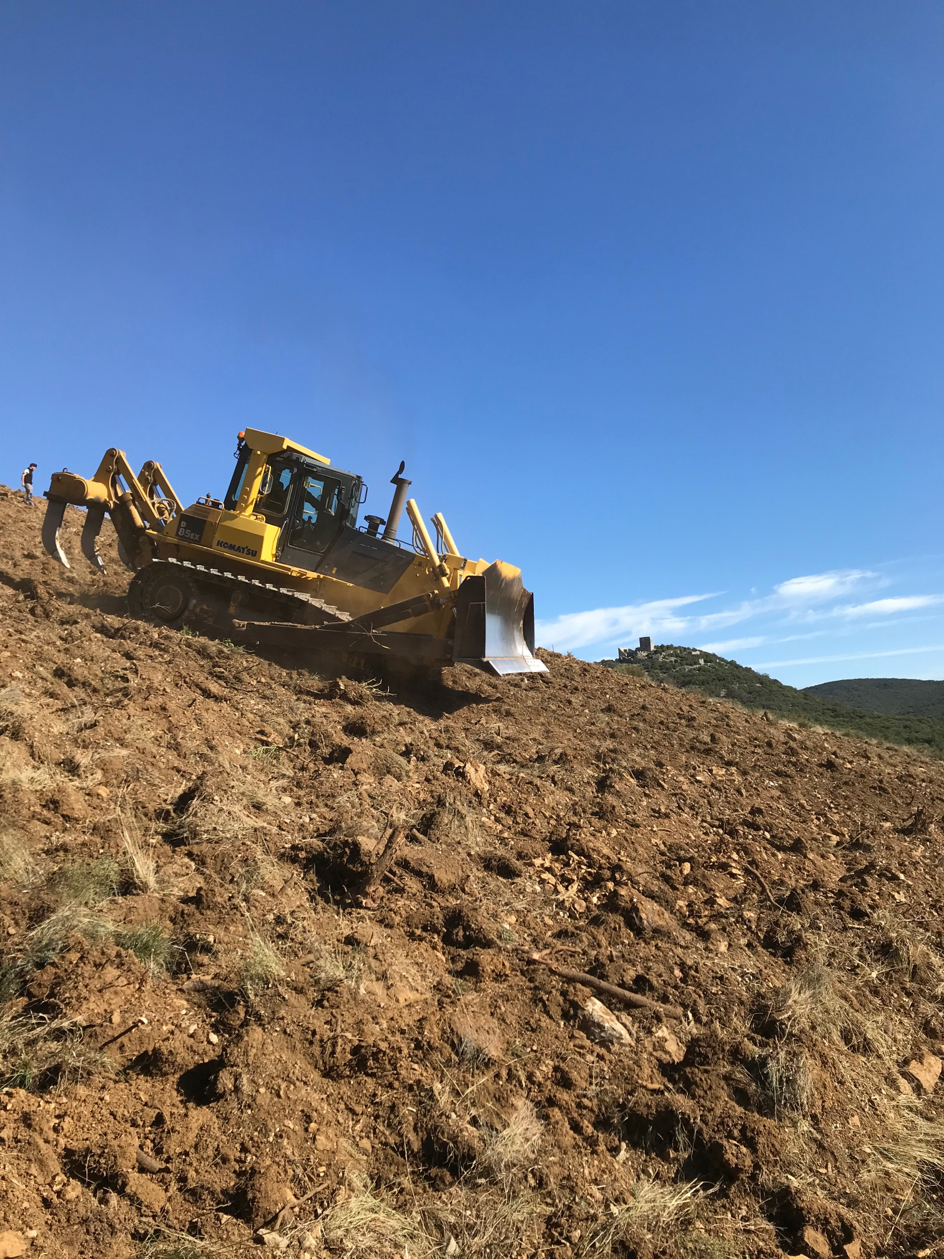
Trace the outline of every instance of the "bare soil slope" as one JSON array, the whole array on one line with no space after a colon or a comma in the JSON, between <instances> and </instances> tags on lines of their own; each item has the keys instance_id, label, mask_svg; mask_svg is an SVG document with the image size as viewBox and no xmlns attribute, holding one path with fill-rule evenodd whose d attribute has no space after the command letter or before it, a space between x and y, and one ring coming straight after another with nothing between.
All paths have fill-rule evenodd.
<instances>
[{"instance_id":1,"label":"bare soil slope","mask_svg":"<svg viewBox=\"0 0 944 1259\"><path fill-rule=\"evenodd\" d=\"M609 1256L931 1256L943 1254L941 1175L944 1171L941 821L944 767L913 752L778 725L731 707L548 653L549 676L499 682L462 669L427 687L323 676L195 635L130 621L122 603L127 576L106 538L109 577L54 566L38 544L42 510L0 490L0 942L0 1254L188 1258L251 1254L259 1245L293 1256L536 1256L581 1259ZM67 547L77 557L81 513L69 513Z\"/></svg>"}]
</instances>

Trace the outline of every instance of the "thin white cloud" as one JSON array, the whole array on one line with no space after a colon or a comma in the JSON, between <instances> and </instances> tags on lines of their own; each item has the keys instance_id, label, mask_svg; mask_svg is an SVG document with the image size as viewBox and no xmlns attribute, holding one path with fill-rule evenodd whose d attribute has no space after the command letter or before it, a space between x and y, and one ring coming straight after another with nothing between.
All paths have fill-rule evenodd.
<instances>
[{"instance_id":1,"label":"thin white cloud","mask_svg":"<svg viewBox=\"0 0 944 1259\"><path fill-rule=\"evenodd\" d=\"M727 651L741 650L758 647L768 640L763 636L739 638L723 641L703 644L701 650L721 654Z\"/></svg>"},{"instance_id":2,"label":"thin white cloud","mask_svg":"<svg viewBox=\"0 0 944 1259\"><path fill-rule=\"evenodd\" d=\"M865 569L843 569L791 578L775 586L771 592L712 612L682 612L692 605L719 598L718 594L694 595L570 613L537 624L540 643L566 652L593 646L602 651L629 643L636 637L649 634L655 641L698 642L701 637L710 638L703 649L717 652L748 651L763 646L826 634L840 635L869 628L865 618L873 618L876 625L891 624L886 618L944 604L944 595L918 595L876 599L859 603L840 602L852 592L865 593L862 586L887 584L881 574ZM765 632L733 638L716 638L717 632L762 618ZM809 633L783 633L806 625L824 627ZM849 628L840 629L844 621Z\"/></svg>"},{"instance_id":3,"label":"thin white cloud","mask_svg":"<svg viewBox=\"0 0 944 1259\"><path fill-rule=\"evenodd\" d=\"M944 603L944 596L937 595L895 597L872 601L863 604L840 607L833 610L833 615L851 618L876 615L881 616L895 614L904 611L934 606Z\"/></svg>"},{"instance_id":4,"label":"thin white cloud","mask_svg":"<svg viewBox=\"0 0 944 1259\"><path fill-rule=\"evenodd\" d=\"M751 667L757 669L778 668L836 662L861 659L873 659L936 652L944 652L944 644L940 644L883 651L835 655L828 655L788 660L770 661L757 664Z\"/></svg>"},{"instance_id":5,"label":"thin white cloud","mask_svg":"<svg viewBox=\"0 0 944 1259\"><path fill-rule=\"evenodd\" d=\"M879 575L869 570L848 569L792 578L774 587L775 593L784 603L806 605L818 603L839 597L849 592L864 581L875 579Z\"/></svg>"},{"instance_id":6,"label":"thin white cloud","mask_svg":"<svg viewBox=\"0 0 944 1259\"><path fill-rule=\"evenodd\" d=\"M685 629L690 618L674 616L674 609L717 596L704 594L566 614L549 621L538 621L537 632L542 643L564 651L597 643L609 642L619 638L674 632Z\"/></svg>"}]
</instances>

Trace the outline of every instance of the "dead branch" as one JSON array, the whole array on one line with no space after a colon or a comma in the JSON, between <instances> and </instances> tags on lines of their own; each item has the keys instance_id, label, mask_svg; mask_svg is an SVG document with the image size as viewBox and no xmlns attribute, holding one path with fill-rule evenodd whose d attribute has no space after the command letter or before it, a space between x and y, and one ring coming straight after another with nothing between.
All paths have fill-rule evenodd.
<instances>
[{"instance_id":1,"label":"dead branch","mask_svg":"<svg viewBox=\"0 0 944 1259\"><path fill-rule=\"evenodd\" d=\"M405 840L407 832L405 828L399 827L393 830L385 842L377 860L372 863L356 893L356 898L362 903L368 903L376 898L379 892L379 884L397 858Z\"/></svg>"},{"instance_id":2,"label":"dead branch","mask_svg":"<svg viewBox=\"0 0 944 1259\"><path fill-rule=\"evenodd\" d=\"M746 862L742 862L743 869L754 877L760 885L765 893L769 901L776 909L781 910L782 906L775 898L769 886L763 877L759 872Z\"/></svg>"},{"instance_id":3,"label":"dead branch","mask_svg":"<svg viewBox=\"0 0 944 1259\"><path fill-rule=\"evenodd\" d=\"M154 1158L139 1148L136 1148L135 1153L136 1164L139 1170L150 1173L156 1173L168 1170L167 1166Z\"/></svg>"},{"instance_id":4,"label":"dead branch","mask_svg":"<svg viewBox=\"0 0 944 1259\"><path fill-rule=\"evenodd\" d=\"M623 988L601 980L587 973L560 967L546 959L539 953L527 954L527 960L545 966L558 976L571 982L580 984L614 1000L634 1008L654 1012L667 1018L684 1019L684 1013L680 1007L655 1002Z\"/></svg>"}]
</instances>

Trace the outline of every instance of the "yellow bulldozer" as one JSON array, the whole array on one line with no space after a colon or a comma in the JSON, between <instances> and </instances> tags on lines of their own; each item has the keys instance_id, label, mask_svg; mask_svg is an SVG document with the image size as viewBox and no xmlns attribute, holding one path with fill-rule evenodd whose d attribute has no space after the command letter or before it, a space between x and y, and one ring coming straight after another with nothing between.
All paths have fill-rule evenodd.
<instances>
[{"instance_id":1,"label":"yellow bulldozer","mask_svg":"<svg viewBox=\"0 0 944 1259\"><path fill-rule=\"evenodd\" d=\"M206 495L185 510L158 462L147 462L136 477L123 451L110 448L91 480L65 470L51 477L42 541L49 555L70 567L58 536L67 503L87 509L80 547L92 566L105 572L96 544L107 512L115 527L121 559L134 573L127 596L131 613L172 627L202 623L246 641L303 653L328 654L366 665L399 661L428 670L461 662L498 675L547 672L534 653L533 596L523 586L519 569L501 561L469 560L461 555L440 512L431 518L435 541L409 491L403 463L391 481L395 488L387 517L368 515L357 525L366 489L360 476L333 468L327 458L280 435L249 429L239 435L235 469L223 500ZM398 537L404 507L413 529L410 543Z\"/></svg>"}]
</instances>

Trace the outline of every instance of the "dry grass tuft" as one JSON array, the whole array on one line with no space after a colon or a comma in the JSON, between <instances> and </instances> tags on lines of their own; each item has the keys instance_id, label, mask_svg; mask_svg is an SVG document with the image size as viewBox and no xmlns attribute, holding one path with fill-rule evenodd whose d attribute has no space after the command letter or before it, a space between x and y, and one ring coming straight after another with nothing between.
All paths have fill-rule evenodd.
<instances>
[{"instance_id":1,"label":"dry grass tuft","mask_svg":"<svg viewBox=\"0 0 944 1259\"><path fill-rule=\"evenodd\" d=\"M474 814L461 800L447 794L441 794L428 831L430 839L444 844L453 845L473 846L481 837L480 829Z\"/></svg>"},{"instance_id":2,"label":"dry grass tuft","mask_svg":"<svg viewBox=\"0 0 944 1259\"><path fill-rule=\"evenodd\" d=\"M59 780L58 774L48 766L32 762L22 763L10 758L0 761L0 784L12 787L23 792L36 792L51 789Z\"/></svg>"},{"instance_id":3,"label":"dry grass tuft","mask_svg":"<svg viewBox=\"0 0 944 1259\"><path fill-rule=\"evenodd\" d=\"M53 1020L35 1017L10 1016L0 1016L0 1087L13 1087L31 1091L39 1091L53 1086L79 1083L96 1075L113 1074L114 1068L110 1059L104 1054L86 1047L75 1024L67 1019Z\"/></svg>"},{"instance_id":4,"label":"dry grass tuft","mask_svg":"<svg viewBox=\"0 0 944 1259\"><path fill-rule=\"evenodd\" d=\"M131 884L140 892L150 894L158 894L157 866L154 854L155 837L152 835L149 841L145 843L138 826L133 818L125 819L119 811L118 817L125 857L125 865Z\"/></svg>"},{"instance_id":5,"label":"dry grass tuft","mask_svg":"<svg viewBox=\"0 0 944 1259\"><path fill-rule=\"evenodd\" d=\"M874 932L866 942L865 959L872 968L871 978L880 980L890 978L916 983L936 993L940 992L944 978L944 961L933 937L913 923L896 920L886 915L876 915L873 922Z\"/></svg>"},{"instance_id":6,"label":"dry grass tuft","mask_svg":"<svg viewBox=\"0 0 944 1259\"><path fill-rule=\"evenodd\" d=\"M894 1110L886 1115L882 1142L875 1143L874 1150L881 1168L903 1187L912 1186L931 1187L931 1183L938 1183L944 1171L944 1121L924 1118L919 1112L920 1102L914 1097L903 1096L896 1098Z\"/></svg>"},{"instance_id":7,"label":"dry grass tuft","mask_svg":"<svg viewBox=\"0 0 944 1259\"><path fill-rule=\"evenodd\" d=\"M818 964L812 964L798 970L773 996L769 1013L780 1026L784 1037L801 1037L806 1034L824 1041L838 1041L859 1052L887 1053L888 1039L879 1021L865 1017L851 1005L844 995L834 973L826 967Z\"/></svg>"},{"instance_id":8,"label":"dry grass tuft","mask_svg":"<svg viewBox=\"0 0 944 1259\"><path fill-rule=\"evenodd\" d=\"M226 791L215 791L212 785L202 782L196 787L194 797L187 806L174 820L173 828L176 836L187 843L227 843L237 841L266 824L256 813L275 805L271 797L259 790L252 780L234 775L227 783Z\"/></svg>"},{"instance_id":9,"label":"dry grass tuft","mask_svg":"<svg viewBox=\"0 0 944 1259\"><path fill-rule=\"evenodd\" d=\"M117 894L121 870L118 863L110 857L103 856L91 862L85 861L75 862L63 867L53 875L50 881L53 892L62 905L85 907L95 905Z\"/></svg>"},{"instance_id":10,"label":"dry grass tuft","mask_svg":"<svg viewBox=\"0 0 944 1259\"><path fill-rule=\"evenodd\" d=\"M373 807L351 791L339 797L335 804L336 814L330 836L340 839L355 839L380 840L386 832L388 825L388 815Z\"/></svg>"},{"instance_id":11,"label":"dry grass tuft","mask_svg":"<svg viewBox=\"0 0 944 1259\"><path fill-rule=\"evenodd\" d=\"M263 844L252 847L253 856L247 856L241 853L237 881L241 893L245 895L254 890L258 889L269 892L274 892L281 888L285 881L285 870L279 861Z\"/></svg>"},{"instance_id":12,"label":"dry grass tuft","mask_svg":"<svg viewBox=\"0 0 944 1259\"><path fill-rule=\"evenodd\" d=\"M532 1195L515 1195L487 1188L477 1192L458 1187L446 1202L441 1199L423 1201L414 1197L416 1186L412 1182L405 1187L409 1196L406 1206L397 1205L363 1182L355 1180L348 1196L328 1209L319 1222L321 1238L329 1249L347 1259L441 1259L467 1257L471 1259L505 1259L534 1250L544 1212Z\"/></svg>"},{"instance_id":13,"label":"dry grass tuft","mask_svg":"<svg viewBox=\"0 0 944 1259\"><path fill-rule=\"evenodd\" d=\"M161 1227L159 1233L142 1242L137 1254L140 1259L214 1259L218 1253L215 1247L210 1243L173 1230Z\"/></svg>"},{"instance_id":14,"label":"dry grass tuft","mask_svg":"<svg viewBox=\"0 0 944 1259\"><path fill-rule=\"evenodd\" d=\"M311 970L311 978L322 989L329 990L345 984L353 988L357 987L364 968L364 960L362 950L356 947L349 948L341 944L330 945L316 939L312 943L313 960Z\"/></svg>"},{"instance_id":15,"label":"dry grass tuft","mask_svg":"<svg viewBox=\"0 0 944 1259\"><path fill-rule=\"evenodd\" d=\"M505 1181L526 1170L532 1165L543 1134L543 1126L530 1102L522 1100L504 1129L495 1132L486 1138L474 1170L500 1180Z\"/></svg>"},{"instance_id":16,"label":"dry grass tuft","mask_svg":"<svg viewBox=\"0 0 944 1259\"><path fill-rule=\"evenodd\" d=\"M101 940L111 935L114 929L112 924L84 906L69 903L56 911L44 920L27 935L25 955L30 964L37 966L45 965L63 951L72 935L79 935L89 941Z\"/></svg>"},{"instance_id":17,"label":"dry grass tuft","mask_svg":"<svg viewBox=\"0 0 944 1259\"><path fill-rule=\"evenodd\" d=\"M116 941L120 946L129 950L144 964L153 976L164 974L173 969L174 962L180 951L169 932L159 923L150 923L141 925L116 933Z\"/></svg>"},{"instance_id":18,"label":"dry grass tuft","mask_svg":"<svg viewBox=\"0 0 944 1259\"><path fill-rule=\"evenodd\" d=\"M28 881L33 865L32 855L25 840L10 830L0 831L0 881L11 884L22 884Z\"/></svg>"},{"instance_id":19,"label":"dry grass tuft","mask_svg":"<svg viewBox=\"0 0 944 1259\"><path fill-rule=\"evenodd\" d=\"M484 1190L460 1193L456 1201L445 1206L438 1203L425 1211L422 1218L433 1247L425 1253L437 1256L474 1257L478 1259L508 1259L508 1257L535 1253L542 1233L546 1210L532 1194Z\"/></svg>"},{"instance_id":20,"label":"dry grass tuft","mask_svg":"<svg viewBox=\"0 0 944 1259\"><path fill-rule=\"evenodd\" d=\"M250 940L249 951L242 961L239 970L239 985L247 999L251 1001L270 988L286 973L277 951L255 931L254 927L250 924Z\"/></svg>"},{"instance_id":21,"label":"dry grass tuft","mask_svg":"<svg viewBox=\"0 0 944 1259\"><path fill-rule=\"evenodd\" d=\"M644 1238L665 1239L670 1232L677 1230L693 1221L698 1203L705 1197L705 1192L698 1183L666 1184L650 1180L642 1180L633 1188L630 1201L622 1204L611 1204L609 1217L599 1221L588 1233L578 1252L580 1259L601 1259L614 1253L614 1248L619 1244L629 1245Z\"/></svg>"},{"instance_id":22,"label":"dry grass tuft","mask_svg":"<svg viewBox=\"0 0 944 1259\"><path fill-rule=\"evenodd\" d=\"M813 1082L808 1060L802 1049L782 1044L755 1060L757 1079L763 1091L768 1098L775 1117L781 1118L788 1114L804 1115L808 1113L813 1092Z\"/></svg>"},{"instance_id":23,"label":"dry grass tuft","mask_svg":"<svg viewBox=\"0 0 944 1259\"><path fill-rule=\"evenodd\" d=\"M344 1199L328 1209L320 1221L322 1236L329 1247L343 1248L342 1252L346 1259L378 1259L403 1255L405 1249L417 1259L435 1253L434 1244L417 1217L405 1214L361 1181L355 1181L351 1192Z\"/></svg>"}]
</instances>

